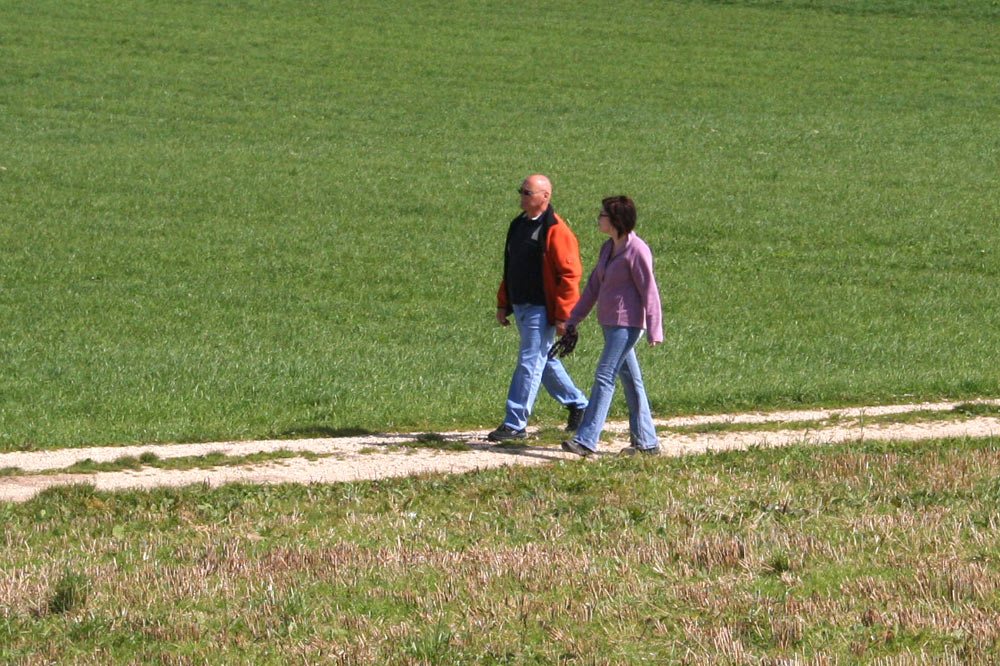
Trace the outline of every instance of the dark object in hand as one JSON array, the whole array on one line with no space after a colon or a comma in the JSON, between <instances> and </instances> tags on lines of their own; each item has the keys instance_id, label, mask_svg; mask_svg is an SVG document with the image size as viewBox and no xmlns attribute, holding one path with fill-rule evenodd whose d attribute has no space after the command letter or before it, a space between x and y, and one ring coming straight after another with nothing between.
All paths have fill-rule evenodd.
<instances>
[{"instance_id":1,"label":"dark object in hand","mask_svg":"<svg viewBox=\"0 0 1000 666\"><path fill-rule=\"evenodd\" d=\"M575 348L579 337L576 328L572 326L568 326L564 335L557 341L553 345L548 352L548 358L552 359L556 357L563 358L570 354Z\"/></svg>"}]
</instances>

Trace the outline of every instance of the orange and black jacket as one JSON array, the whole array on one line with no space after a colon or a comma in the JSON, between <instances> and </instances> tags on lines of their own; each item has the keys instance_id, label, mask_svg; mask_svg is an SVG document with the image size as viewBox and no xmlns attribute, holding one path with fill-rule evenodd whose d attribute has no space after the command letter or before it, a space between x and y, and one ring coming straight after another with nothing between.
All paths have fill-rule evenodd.
<instances>
[{"instance_id":1,"label":"orange and black jacket","mask_svg":"<svg viewBox=\"0 0 1000 666\"><path fill-rule=\"evenodd\" d=\"M550 325L567 320L580 295L579 286L582 274L582 267L577 239L565 221L549 206L543 214L542 227L546 240L542 254L542 274L548 320ZM515 224L522 216L518 216L511 222L505 243L504 262L504 274L497 295L498 308L505 308L509 314L512 310L507 285L507 272L510 261L510 247L511 235Z\"/></svg>"}]
</instances>

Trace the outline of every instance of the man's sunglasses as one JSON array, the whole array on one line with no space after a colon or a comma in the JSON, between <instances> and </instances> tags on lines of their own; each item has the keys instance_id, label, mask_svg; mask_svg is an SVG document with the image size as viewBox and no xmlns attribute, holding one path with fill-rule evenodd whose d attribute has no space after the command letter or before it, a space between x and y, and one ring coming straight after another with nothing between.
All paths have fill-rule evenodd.
<instances>
[{"instance_id":1,"label":"man's sunglasses","mask_svg":"<svg viewBox=\"0 0 1000 666\"><path fill-rule=\"evenodd\" d=\"M522 186L517 189L518 194L531 196L542 191L538 190L533 191L525 189Z\"/></svg>"}]
</instances>

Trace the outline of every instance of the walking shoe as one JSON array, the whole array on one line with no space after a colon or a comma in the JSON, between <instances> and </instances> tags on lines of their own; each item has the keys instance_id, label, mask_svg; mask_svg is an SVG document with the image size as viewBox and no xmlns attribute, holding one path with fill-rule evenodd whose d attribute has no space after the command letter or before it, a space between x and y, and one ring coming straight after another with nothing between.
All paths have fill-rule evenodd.
<instances>
[{"instance_id":1,"label":"walking shoe","mask_svg":"<svg viewBox=\"0 0 1000 666\"><path fill-rule=\"evenodd\" d=\"M659 446L651 448L642 449L632 446L623 448L619 452L620 455L628 456L643 455L657 456L661 454Z\"/></svg>"},{"instance_id":2,"label":"walking shoe","mask_svg":"<svg viewBox=\"0 0 1000 666\"><path fill-rule=\"evenodd\" d=\"M595 453L578 443L572 440L567 441L562 441L561 446L562 450L573 453L582 457L589 457Z\"/></svg>"},{"instance_id":3,"label":"walking shoe","mask_svg":"<svg viewBox=\"0 0 1000 666\"><path fill-rule=\"evenodd\" d=\"M526 439L526 433L524 429L518 430L512 428L502 423L498 428L488 434L487 439L494 442L500 442L514 440Z\"/></svg>"},{"instance_id":4,"label":"walking shoe","mask_svg":"<svg viewBox=\"0 0 1000 666\"><path fill-rule=\"evenodd\" d=\"M586 409L573 406L568 407L569 414L568 421L565 430L570 432L574 432L578 429Z\"/></svg>"}]
</instances>

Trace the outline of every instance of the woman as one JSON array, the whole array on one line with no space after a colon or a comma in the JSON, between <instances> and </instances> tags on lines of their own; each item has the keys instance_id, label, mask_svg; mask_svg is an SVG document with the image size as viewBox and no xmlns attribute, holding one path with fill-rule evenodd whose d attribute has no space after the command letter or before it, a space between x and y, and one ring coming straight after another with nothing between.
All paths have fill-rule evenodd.
<instances>
[{"instance_id":1,"label":"woman","mask_svg":"<svg viewBox=\"0 0 1000 666\"><path fill-rule=\"evenodd\" d=\"M652 254L646 243L633 232L637 218L634 202L627 196L605 197L598 219L599 230L611 238L602 245L598 261L577 304L571 313L566 325L571 335L575 335L575 328L589 313L596 302L598 321L603 329L605 345L599 361L588 407L573 439L562 443L562 449L583 456L589 456L596 452L614 393L616 378L620 376L629 412L631 445L620 452L627 455L644 454L659 455L658 441L634 348L645 330L651 347L663 342L660 299L654 275Z\"/></svg>"}]
</instances>

